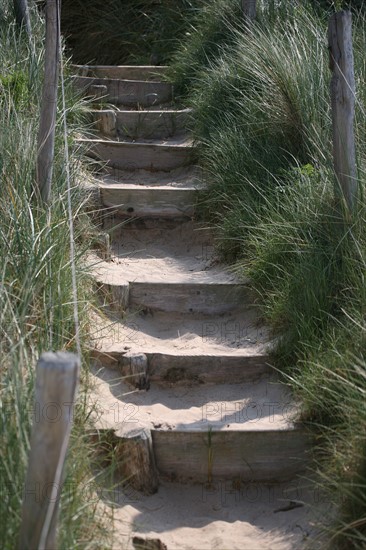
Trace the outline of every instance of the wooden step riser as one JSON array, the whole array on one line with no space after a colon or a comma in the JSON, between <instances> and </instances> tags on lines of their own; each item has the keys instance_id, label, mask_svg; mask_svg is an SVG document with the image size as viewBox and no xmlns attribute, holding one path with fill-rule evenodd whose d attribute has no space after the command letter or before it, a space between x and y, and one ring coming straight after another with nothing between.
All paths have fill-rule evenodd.
<instances>
[{"instance_id":1,"label":"wooden step riser","mask_svg":"<svg viewBox=\"0 0 366 550\"><path fill-rule=\"evenodd\" d=\"M272 372L269 363L269 357L262 355L257 355L242 357L220 355L210 356L188 355L178 356L167 354L144 351L148 361L148 374L150 382L170 387L174 385L187 386L198 384L244 383L258 379ZM122 373L121 359L122 354L118 352L104 352L97 350L93 350L92 357L95 364L98 368L112 368Z\"/></svg>"},{"instance_id":2,"label":"wooden step riser","mask_svg":"<svg viewBox=\"0 0 366 550\"><path fill-rule=\"evenodd\" d=\"M91 140L79 140L80 143L85 143L88 148L88 154L94 158L103 162L110 168L127 171L132 171L142 169L152 171L168 171L185 166L189 165L193 157L193 147L189 146L158 145L154 144L146 144Z\"/></svg>"},{"instance_id":3,"label":"wooden step riser","mask_svg":"<svg viewBox=\"0 0 366 550\"><path fill-rule=\"evenodd\" d=\"M80 76L88 77L129 80L136 80L159 81L165 76L168 68L167 66L107 66L85 65L74 65L73 68Z\"/></svg>"},{"instance_id":4,"label":"wooden step riser","mask_svg":"<svg viewBox=\"0 0 366 550\"><path fill-rule=\"evenodd\" d=\"M100 101L104 103L111 103L115 105L122 105L134 107L149 107L166 103L172 101L173 97L173 88L171 84L163 82L158 82L119 80L75 76L73 79L73 85L79 92L86 96L96 97ZM98 90L98 95L95 91Z\"/></svg>"},{"instance_id":5,"label":"wooden step riser","mask_svg":"<svg viewBox=\"0 0 366 550\"><path fill-rule=\"evenodd\" d=\"M122 233L124 226L133 229L153 230L157 229L162 230L173 230L177 227L191 220L191 216L163 217L158 216L152 217L144 217L128 218L116 215L101 211L100 221L104 231L112 232L113 238L117 238Z\"/></svg>"},{"instance_id":6,"label":"wooden step riser","mask_svg":"<svg viewBox=\"0 0 366 550\"><path fill-rule=\"evenodd\" d=\"M241 306L244 308L249 306L249 293L247 288L243 285L201 284L167 284L131 283L129 294L129 308L139 308L156 311L188 313L219 314L234 310Z\"/></svg>"},{"instance_id":7,"label":"wooden step riser","mask_svg":"<svg viewBox=\"0 0 366 550\"><path fill-rule=\"evenodd\" d=\"M229 431L211 432L211 445L209 441L209 423L206 433L198 432L164 431L152 430L152 434L156 464L161 477L173 481L197 483L207 483L220 480L231 480L234 485L240 486L240 482L254 482L258 481L273 482L285 481L304 471L308 461L307 455L311 444L310 437L301 429L290 430L256 431Z\"/></svg>"},{"instance_id":8,"label":"wooden step riser","mask_svg":"<svg viewBox=\"0 0 366 550\"><path fill-rule=\"evenodd\" d=\"M196 190L185 190L168 188L164 189L159 189L145 188L141 186L141 189L116 189L104 187L100 189L100 199L102 208L106 208L116 216L120 217L131 218L135 217L142 218L171 218L192 217L194 213L194 207L196 200Z\"/></svg>"},{"instance_id":9,"label":"wooden step riser","mask_svg":"<svg viewBox=\"0 0 366 550\"><path fill-rule=\"evenodd\" d=\"M167 139L183 132L187 127L190 114L190 110L180 111L124 111L102 110L96 110L92 112L92 118L96 128L101 135L114 139L120 138L143 139Z\"/></svg>"},{"instance_id":10,"label":"wooden step riser","mask_svg":"<svg viewBox=\"0 0 366 550\"><path fill-rule=\"evenodd\" d=\"M133 282L122 285L99 282L98 287L101 294L105 297L104 301L115 311L126 311L130 309L161 312L198 313L205 315L220 314L232 311L249 309L254 302L249 288L240 284L205 284L191 283L185 284Z\"/></svg>"},{"instance_id":11,"label":"wooden step riser","mask_svg":"<svg viewBox=\"0 0 366 550\"><path fill-rule=\"evenodd\" d=\"M202 259L209 261L214 254L215 249L213 229L200 226L197 222L190 220L176 224L171 220L170 228L171 232L168 240L165 227L161 228L158 220L150 219L146 221L147 228L143 219L140 227L135 219L135 223L122 223L119 218L113 221L113 216L108 216L105 221L104 228L110 235L110 240L112 248L117 254L122 248L125 254L132 253L133 255L136 250L140 250L142 247L148 249L150 244L163 240L169 245L172 241L174 246L176 242L180 243L189 254L190 247L199 246ZM171 237L172 233L174 236L174 241ZM130 251L127 246L131 246ZM147 223L151 220L151 224Z\"/></svg>"},{"instance_id":12,"label":"wooden step riser","mask_svg":"<svg viewBox=\"0 0 366 550\"><path fill-rule=\"evenodd\" d=\"M285 430L219 431L206 432L198 431L172 431L151 430L155 463L161 480L185 483L202 484L206 489L214 491L216 482L225 481L228 490L240 492L242 484L255 482L278 483L294 479L297 475L305 473L311 462L312 437L302 428ZM113 430L102 429L92 436L95 443L103 442L105 447L114 447L116 456L121 460L126 460L122 449L123 439ZM114 465L118 472L118 462Z\"/></svg>"}]
</instances>

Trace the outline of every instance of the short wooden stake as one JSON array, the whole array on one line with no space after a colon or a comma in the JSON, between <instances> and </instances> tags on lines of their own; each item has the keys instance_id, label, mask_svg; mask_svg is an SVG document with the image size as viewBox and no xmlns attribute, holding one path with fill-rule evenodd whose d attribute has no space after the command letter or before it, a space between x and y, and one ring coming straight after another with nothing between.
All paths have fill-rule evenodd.
<instances>
[{"instance_id":1,"label":"short wooden stake","mask_svg":"<svg viewBox=\"0 0 366 550\"><path fill-rule=\"evenodd\" d=\"M126 382L141 390L144 389L149 389L148 372L148 363L147 356L142 353L128 352L121 357L120 362L121 372L122 376L126 377Z\"/></svg>"},{"instance_id":2,"label":"short wooden stake","mask_svg":"<svg viewBox=\"0 0 366 550\"><path fill-rule=\"evenodd\" d=\"M330 68L333 74L331 81L331 91L333 134L333 153L336 178L336 197L343 198L350 212L355 206L358 186L357 181L354 127L355 105L355 90L354 63L352 41L352 16L350 11L341 11L330 17L328 33L330 60Z\"/></svg>"},{"instance_id":3,"label":"short wooden stake","mask_svg":"<svg viewBox=\"0 0 366 550\"><path fill-rule=\"evenodd\" d=\"M111 246L111 242L110 235L107 233L102 233L101 236L101 247L100 247L102 259L107 262L110 262L112 258Z\"/></svg>"},{"instance_id":4,"label":"short wooden stake","mask_svg":"<svg viewBox=\"0 0 366 550\"><path fill-rule=\"evenodd\" d=\"M90 85L87 89L87 95L91 96L94 99L99 101L106 97L107 93L107 86L105 85L100 85L92 84L94 85Z\"/></svg>"},{"instance_id":5,"label":"short wooden stake","mask_svg":"<svg viewBox=\"0 0 366 550\"><path fill-rule=\"evenodd\" d=\"M57 549L56 538L56 531L59 503L63 480L63 469L70 435L73 413L73 406L75 401L79 377L80 361L75 354L58 352L54 353L43 353L37 365L36 378L34 418L31 439L31 445L24 494L22 512L22 520L18 550L53 550Z\"/></svg>"},{"instance_id":6,"label":"short wooden stake","mask_svg":"<svg viewBox=\"0 0 366 550\"><path fill-rule=\"evenodd\" d=\"M157 492L159 483L158 473L155 462L151 432L149 429L139 428L123 435L119 438L120 442L117 446L116 451L117 469L118 473L126 483L136 490L146 494L153 494Z\"/></svg>"},{"instance_id":7,"label":"short wooden stake","mask_svg":"<svg viewBox=\"0 0 366 550\"><path fill-rule=\"evenodd\" d=\"M117 138L117 119L115 111L109 110L102 110L98 111L93 112L96 123L97 130L103 135L107 136L109 138Z\"/></svg>"}]
</instances>

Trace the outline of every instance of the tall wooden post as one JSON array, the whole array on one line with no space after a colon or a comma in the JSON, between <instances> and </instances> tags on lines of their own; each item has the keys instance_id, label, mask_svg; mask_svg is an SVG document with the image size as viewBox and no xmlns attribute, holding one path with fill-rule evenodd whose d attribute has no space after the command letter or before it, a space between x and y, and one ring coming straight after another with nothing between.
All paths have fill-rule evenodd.
<instances>
[{"instance_id":1,"label":"tall wooden post","mask_svg":"<svg viewBox=\"0 0 366 550\"><path fill-rule=\"evenodd\" d=\"M58 352L42 354L37 366L33 427L31 437L31 445L24 494L22 512L22 520L18 550L56 550L56 527L58 516L58 508L63 481L63 470L72 422L73 410L78 384L80 364L79 358L75 354Z\"/></svg>"},{"instance_id":2,"label":"tall wooden post","mask_svg":"<svg viewBox=\"0 0 366 550\"><path fill-rule=\"evenodd\" d=\"M330 60L330 68L332 72L331 87L332 116L333 130L333 153L336 178L336 197L343 199L349 210L353 210L355 206L358 186L357 182L354 126L355 104L355 89L354 66L352 39L352 16L350 11L341 11L336 13L330 18L328 32Z\"/></svg>"},{"instance_id":3,"label":"tall wooden post","mask_svg":"<svg viewBox=\"0 0 366 550\"><path fill-rule=\"evenodd\" d=\"M57 90L59 70L59 53L60 47L59 24L59 0L47 0L46 9L46 36L44 77L42 101L38 139L37 171L36 169L38 193L43 202L49 203L51 195L51 187L53 168L56 118L57 106Z\"/></svg>"},{"instance_id":4,"label":"tall wooden post","mask_svg":"<svg viewBox=\"0 0 366 550\"><path fill-rule=\"evenodd\" d=\"M31 26L28 5L26 0L13 0L15 16L17 24L20 28L24 28L29 36L31 36Z\"/></svg>"},{"instance_id":5,"label":"tall wooden post","mask_svg":"<svg viewBox=\"0 0 366 550\"><path fill-rule=\"evenodd\" d=\"M250 23L256 19L256 0L242 0L242 8L245 19L247 23Z\"/></svg>"}]
</instances>

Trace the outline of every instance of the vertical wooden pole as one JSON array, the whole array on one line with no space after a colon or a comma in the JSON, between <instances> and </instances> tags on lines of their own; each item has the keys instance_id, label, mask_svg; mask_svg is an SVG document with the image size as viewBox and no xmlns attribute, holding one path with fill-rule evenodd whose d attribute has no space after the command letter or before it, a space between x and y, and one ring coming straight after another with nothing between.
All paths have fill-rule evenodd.
<instances>
[{"instance_id":1,"label":"vertical wooden pole","mask_svg":"<svg viewBox=\"0 0 366 550\"><path fill-rule=\"evenodd\" d=\"M74 354L61 352L53 353L43 353L37 365L36 380L34 418L31 439L31 446L22 509L22 520L18 550L53 550L57 549L56 540L56 527L58 515L58 508L63 479L63 468L71 429L73 409L78 385L80 362L78 357Z\"/></svg>"},{"instance_id":2,"label":"vertical wooden pole","mask_svg":"<svg viewBox=\"0 0 366 550\"><path fill-rule=\"evenodd\" d=\"M31 36L31 26L28 7L27 0L13 0L15 16L17 24L20 28L24 28L29 36Z\"/></svg>"},{"instance_id":3,"label":"vertical wooden pole","mask_svg":"<svg viewBox=\"0 0 366 550\"><path fill-rule=\"evenodd\" d=\"M45 61L44 78L38 142L37 168L36 172L38 193L43 202L49 203L51 195L51 187L53 168L56 117L57 105L57 89L59 70L59 50L60 46L59 25L59 0L47 0L46 9L46 40Z\"/></svg>"},{"instance_id":4,"label":"vertical wooden pole","mask_svg":"<svg viewBox=\"0 0 366 550\"><path fill-rule=\"evenodd\" d=\"M243 13L247 23L250 23L256 19L256 0L242 0L242 7Z\"/></svg>"},{"instance_id":5,"label":"vertical wooden pole","mask_svg":"<svg viewBox=\"0 0 366 550\"><path fill-rule=\"evenodd\" d=\"M328 32L330 59L330 68L332 72L331 87L332 116L333 130L333 153L336 178L336 197L343 199L350 212L355 208L357 192L357 184L356 161L354 129L355 101L355 89L354 66L352 39L352 16L350 11L341 11L336 13L330 18Z\"/></svg>"}]
</instances>

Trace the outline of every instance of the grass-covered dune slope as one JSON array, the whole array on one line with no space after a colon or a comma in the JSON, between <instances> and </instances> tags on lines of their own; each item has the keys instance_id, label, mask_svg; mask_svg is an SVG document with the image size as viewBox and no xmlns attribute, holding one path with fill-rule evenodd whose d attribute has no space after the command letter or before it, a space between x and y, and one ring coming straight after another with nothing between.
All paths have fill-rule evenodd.
<instances>
[{"instance_id":1,"label":"grass-covered dune slope","mask_svg":"<svg viewBox=\"0 0 366 550\"><path fill-rule=\"evenodd\" d=\"M0 271L0 434L0 545L3 550L16 548L19 531L21 507L29 443L30 428L34 420L33 387L36 362L43 351L75 350L69 242L69 235L61 110L57 125L56 154L51 206L47 209L38 205L34 193L36 145L43 75L44 41L44 23L36 12L32 12L34 41L31 48L25 35L14 27L13 3L9 0L0 0ZM61 500L59 548L108 548L100 519L96 512L96 497L88 460L91 453L86 437L88 410L84 385L80 390L68 460L65 485ZM79 155L72 140L79 123L82 106L72 95L67 84L67 115L71 148L72 200L77 244L79 300L79 308L83 335L87 332L87 293L90 287L81 262L82 253L89 245L89 224L85 212L86 195L76 184L81 177Z\"/></svg>"},{"instance_id":2,"label":"grass-covered dune slope","mask_svg":"<svg viewBox=\"0 0 366 550\"><path fill-rule=\"evenodd\" d=\"M202 215L217 231L218 245L223 257L232 263L238 273L249 275L259 295L265 320L272 328L278 343L273 359L304 403L303 417L322 435L325 459L320 464L322 479L342 513L330 547L364 548L366 541L366 410L365 405L366 377L365 299L366 236L365 213L366 97L365 14L354 9L354 49L357 92L356 141L360 192L357 210L343 225L339 221L334 199L329 83L330 77L327 43L327 21L334 8L322 9L325 3L292 0L258 1L258 21L249 31L238 20L239 0L214 0L199 13L173 59L171 75L187 104L195 109L193 128L198 144L208 190L202 200Z\"/></svg>"},{"instance_id":3,"label":"grass-covered dune slope","mask_svg":"<svg viewBox=\"0 0 366 550\"><path fill-rule=\"evenodd\" d=\"M63 33L72 52L75 63L120 64L163 64L169 61L171 55L177 45L177 40L182 37L189 29L191 20L199 9L207 0L112 0L107 2L100 0L62 0L62 21Z\"/></svg>"}]
</instances>

